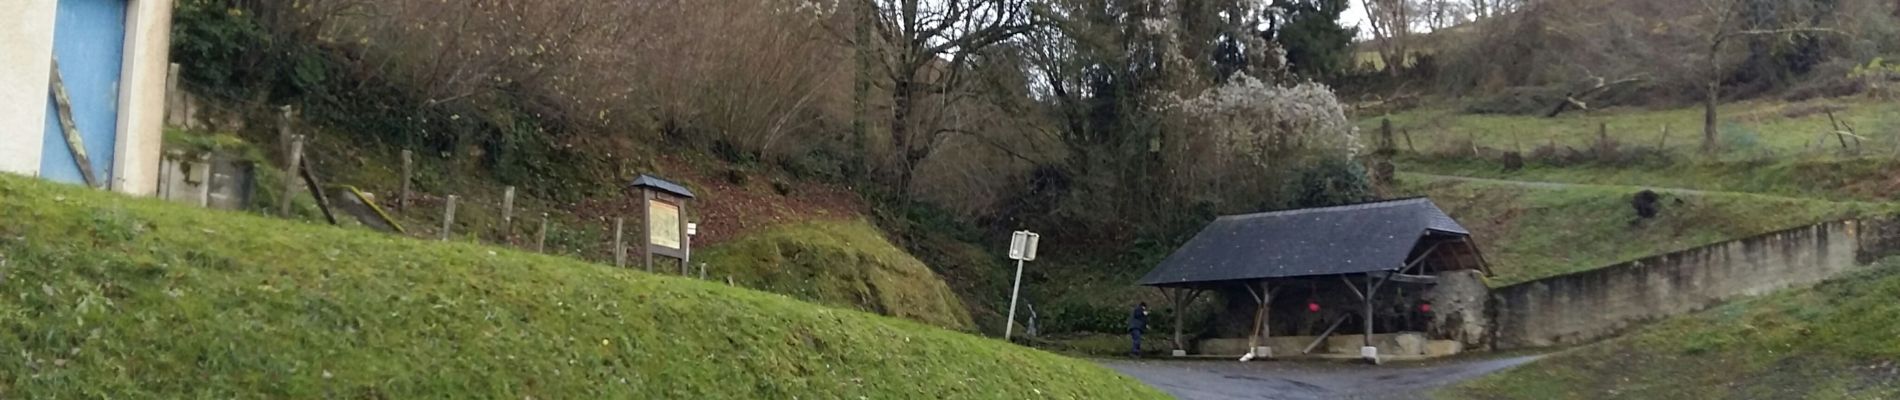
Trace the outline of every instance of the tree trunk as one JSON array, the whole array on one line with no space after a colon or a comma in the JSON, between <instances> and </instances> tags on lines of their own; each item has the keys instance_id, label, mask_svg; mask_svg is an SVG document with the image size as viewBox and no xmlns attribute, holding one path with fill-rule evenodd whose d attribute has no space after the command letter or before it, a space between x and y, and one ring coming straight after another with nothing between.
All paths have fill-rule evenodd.
<instances>
[{"instance_id":1,"label":"tree trunk","mask_svg":"<svg viewBox=\"0 0 1900 400\"><path fill-rule=\"evenodd\" d=\"M912 113L913 101L911 90L914 85L909 80L899 78L893 85L893 112L892 125L889 127L892 141L893 157L897 174L897 187L900 192L908 194L913 174L913 167L912 156L914 144L912 139L909 119Z\"/></svg>"},{"instance_id":2,"label":"tree trunk","mask_svg":"<svg viewBox=\"0 0 1900 400\"><path fill-rule=\"evenodd\" d=\"M1710 40L1710 49L1707 55L1708 71L1706 93L1704 108L1704 128L1703 149L1705 153L1714 154L1717 148L1718 130L1717 126L1718 114L1717 108L1719 100L1721 81L1722 77L1719 58L1719 53L1725 38L1719 33Z\"/></svg>"},{"instance_id":3,"label":"tree trunk","mask_svg":"<svg viewBox=\"0 0 1900 400\"><path fill-rule=\"evenodd\" d=\"M870 135L868 123L870 104L870 91L873 79L873 59L874 51L871 32L876 6L869 0L855 1L855 14L852 19L854 42L854 52L857 70L854 79L853 95L852 134L851 142L861 158L858 162L862 163L866 167L874 167L871 157L865 157L866 143Z\"/></svg>"},{"instance_id":4,"label":"tree trunk","mask_svg":"<svg viewBox=\"0 0 1900 400\"><path fill-rule=\"evenodd\" d=\"M1717 126L1718 114L1717 108L1719 100L1719 80L1712 79L1708 85L1704 108L1704 130L1703 147L1705 152L1712 154L1717 150L1718 130Z\"/></svg>"}]
</instances>

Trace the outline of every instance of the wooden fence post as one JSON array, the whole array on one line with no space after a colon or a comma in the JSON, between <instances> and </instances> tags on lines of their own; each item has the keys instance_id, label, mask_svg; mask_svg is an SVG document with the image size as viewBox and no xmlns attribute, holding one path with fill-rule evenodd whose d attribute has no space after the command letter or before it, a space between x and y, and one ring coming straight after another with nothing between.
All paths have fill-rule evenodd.
<instances>
[{"instance_id":1,"label":"wooden fence post","mask_svg":"<svg viewBox=\"0 0 1900 400\"><path fill-rule=\"evenodd\" d=\"M626 259L626 250L623 239L624 218L616 217L614 225L613 242L613 250L616 267L624 267Z\"/></svg>"},{"instance_id":2,"label":"wooden fence post","mask_svg":"<svg viewBox=\"0 0 1900 400\"><path fill-rule=\"evenodd\" d=\"M503 232L503 238L504 240L511 236L512 230L512 211L516 190L515 186L507 186L504 191L502 206Z\"/></svg>"},{"instance_id":3,"label":"wooden fence post","mask_svg":"<svg viewBox=\"0 0 1900 400\"><path fill-rule=\"evenodd\" d=\"M536 245L536 251L539 252L545 253L545 246L549 223L547 213L542 213L542 222L537 236Z\"/></svg>"},{"instance_id":4,"label":"wooden fence post","mask_svg":"<svg viewBox=\"0 0 1900 400\"><path fill-rule=\"evenodd\" d=\"M201 184L197 193L198 199L198 205L202 208L210 208L210 203L212 182L215 177L214 169L212 163L212 154L208 153L200 154L199 160L203 176L200 180Z\"/></svg>"},{"instance_id":5,"label":"wooden fence post","mask_svg":"<svg viewBox=\"0 0 1900 400\"><path fill-rule=\"evenodd\" d=\"M177 112L176 109L182 105L182 96L179 92L180 81L181 77L181 66L177 63L170 63L168 67L166 81L165 103L163 117L166 125L182 126L186 125L175 120L183 117L183 113Z\"/></svg>"},{"instance_id":6,"label":"wooden fence post","mask_svg":"<svg viewBox=\"0 0 1900 400\"><path fill-rule=\"evenodd\" d=\"M413 161L412 150L401 150L401 180L399 192L396 201L396 205L399 211L407 211L410 197L413 168Z\"/></svg>"},{"instance_id":7,"label":"wooden fence post","mask_svg":"<svg viewBox=\"0 0 1900 400\"><path fill-rule=\"evenodd\" d=\"M457 196L453 195L448 195L445 199L445 207L441 233L441 240L446 241L450 239L452 232L452 228L454 220Z\"/></svg>"},{"instance_id":8,"label":"wooden fence post","mask_svg":"<svg viewBox=\"0 0 1900 400\"><path fill-rule=\"evenodd\" d=\"M1379 141L1379 151L1395 151L1396 149L1393 126L1389 118L1381 120L1380 136Z\"/></svg>"},{"instance_id":9,"label":"wooden fence post","mask_svg":"<svg viewBox=\"0 0 1900 400\"><path fill-rule=\"evenodd\" d=\"M1596 153L1599 160L1603 160L1610 156L1610 140L1607 135L1607 123L1599 123L1599 133L1596 145Z\"/></svg>"},{"instance_id":10,"label":"wooden fence post","mask_svg":"<svg viewBox=\"0 0 1900 400\"><path fill-rule=\"evenodd\" d=\"M304 138L300 135L290 136L289 151L284 171L284 186L279 206L280 210L280 215L287 218L292 216L292 205L300 175L298 173L301 162L304 144Z\"/></svg>"}]
</instances>

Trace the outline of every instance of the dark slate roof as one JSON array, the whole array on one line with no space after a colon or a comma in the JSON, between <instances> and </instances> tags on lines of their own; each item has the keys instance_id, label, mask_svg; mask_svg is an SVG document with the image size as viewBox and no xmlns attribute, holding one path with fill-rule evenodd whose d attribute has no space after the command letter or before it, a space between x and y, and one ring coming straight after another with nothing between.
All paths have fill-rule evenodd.
<instances>
[{"instance_id":1,"label":"dark slate roof","mask_svg":"<svg viewBox=\"0 0 1900 400\"><path fill-rule=\"evenodd\" d=\"M1399 269L1422 236L1432 233L1466 236L1470 233L1425 197L1359 204L1220 217L1214 221L1140 280L1142 286L1171 286L1203 282L1348 274Z\"/></svg>"},{"instance_id":2,"label":"dark slate roof","mask_svg":"<svg viewBox=\"0 0 1900 400\"><path fill-rule=\"evenodd\" d=\"M695 198L694 194L685 187L673 182L649 175L642 174L629 185L638 188L643 187L650 188L664 192L687 198Z\"/></svg>"}]
</instances>

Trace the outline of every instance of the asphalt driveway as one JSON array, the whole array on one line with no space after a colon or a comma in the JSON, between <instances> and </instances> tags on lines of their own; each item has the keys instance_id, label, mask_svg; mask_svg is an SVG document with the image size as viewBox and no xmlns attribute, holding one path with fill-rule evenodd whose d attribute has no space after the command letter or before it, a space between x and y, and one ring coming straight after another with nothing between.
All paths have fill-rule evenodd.
<instances>
[{"instance_id":1,"label":"asphalt driveway","mask_svg":"<svg viewBox=\"0 0 1900 400\"><path fill-rule=\"evenodd\" d=\"M1273 399L1278 400L1331 399L1424 399L1429 390L1478 377L1535 360L1541 355L1495 357L1471 357L1415 363L1399 363L1377 366L1346 362L1310 361L1274 361L1241 363L1229 360L1182 361L1172 360L1102 360L1103 364L1184 400Z\"/></svg>"}]
</instances>

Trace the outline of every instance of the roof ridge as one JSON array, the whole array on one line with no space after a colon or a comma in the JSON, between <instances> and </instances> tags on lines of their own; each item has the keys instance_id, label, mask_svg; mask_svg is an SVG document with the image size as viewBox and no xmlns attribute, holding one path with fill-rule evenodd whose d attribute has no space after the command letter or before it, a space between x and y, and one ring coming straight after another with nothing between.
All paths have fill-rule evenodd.
<instances>
[{"instance_id":1,"label":"roof ridge","mask_svg":"<svg viewBox=\"0 0 1900 400\"><path fill-rule=\"evenodd\" d=\"M1261 217L1297 215L1322 212L1348 211L1404 205L1422 202L1428 204L1433 204L1427 196L1415 196L1403 198L1390 199L1321 207L1268 211L1255 213L1230 215L1222 216L1216 219L1245 219Z\"/></svg>"}]
</instances>

